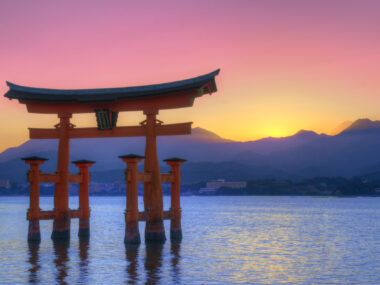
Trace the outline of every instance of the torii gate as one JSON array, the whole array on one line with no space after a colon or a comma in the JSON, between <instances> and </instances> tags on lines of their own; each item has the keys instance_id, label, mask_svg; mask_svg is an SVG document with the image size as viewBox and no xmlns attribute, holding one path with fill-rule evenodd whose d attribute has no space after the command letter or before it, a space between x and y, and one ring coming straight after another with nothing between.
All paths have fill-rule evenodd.
<instances>
[{"instance_id":1,"label":"torii gate","mask_svg":"<svg viewBox=\"0 0 380 285\"><path fill-rule=\"evenodd\" d=\"M146 220L145 237L146 242L162 242L166 240L163 219L171 219L171 239L181 239L182 235L180 222L181 216L179 196L180 176L179 166L185 161L178 158L167 159L166 163L171 166L171 174L161 174L157 155L156 137L164 135L182 135L191 133L191 123L165 124L157 119L158 110L179 108L192 106L195 98L207 94L211 94L217 91L215 80L215 76L219 74L219 69L208 74L185 80L160 84L119 88L64 90L26 87L7 82L9 90L4 96L10 99L18 99L20 103L25 104L29 113L52 114L57 114L60 122L52 129L29 128L30 139L59 139L57 170L55 174L42 174L38 167L47 159L36 157L29 157L23 158L31 167L28 176L30 183L30 206L27 216L29 223L28 240L40 240L39 219L54 219L52 239L66 239L70 237L70 218L80 218L80 228L79 235L88 235L90 211L88 203L88 191L89 177L88 168L95 162L86 160L74 161L80 170L78 175L69 174L69 139L76 138L128 137L146 136L144 173L137 173L137 164L143 157L132 154L120 156L127 164L126 178L127 184L126 234L125 243L140 243L140 238L137 221ZM54 211L40 211L39 206L39 182L50 182L55 183L54 199ZM118 113L124 111L143 111L147 118L137 126L116 126ZM97 127L91 128L77 128L69 122L74 113L96 113ZM68 206L69 192L69 183L79 183L79 210L70 210ZM162 182L172 182L171 210L163 212ZM137 203L137 181L144 182L144 212L138 212Z\"/></svg>"}]
</instances>

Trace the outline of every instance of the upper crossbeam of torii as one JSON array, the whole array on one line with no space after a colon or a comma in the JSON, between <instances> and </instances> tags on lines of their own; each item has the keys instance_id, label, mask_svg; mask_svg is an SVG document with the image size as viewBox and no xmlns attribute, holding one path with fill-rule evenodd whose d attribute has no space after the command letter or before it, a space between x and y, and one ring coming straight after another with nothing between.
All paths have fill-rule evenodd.
<instances>
[{"instance_id":1,"label":"upper crossbeam of torii","mask_svg":"<svg viewBox=\"0 0 380 285\"><path fill-rule=\"evenodd\" d=\"M44 158L32 157L24 158L25 162L31 165L31 170L28 177L31 184L30 203L28 218L30 222L29 231L29 239L39 236L39 219L54 219L52 238L68 238L70 234L70 219L78 216L81 220L82 233L89 233L88 183L89 183L88 169L94 162L85 160L73 162L81 169L78 175L69 174L69 143L71 138L125 137L146 136L144 173L138 174L136 166L137 162L144 158L133 154L120 157L127 163L127 198L126 223L126 242L139 242L138 220L146 220L146 226L145 237L146 241L162 241L166 240L163 224L163 220L166 216L172 220L171 229L171 237L181 237L179 195L180 175L179 166L183 163L183 159L173 158L165 161L173 168L171 174L161 174L157 154L156 137L162 135L182 135L191 133L191 123L164 124L155 117L161 109L172 109L192 106L195 98L216 92L215 76L219 74L219 69L207 74L189 79L174 82L133 87L67 90L26 87L7 82L9 90L4 96L10 99L17 99L21 103L26 105L28 112L44 114L57 114L60 120L58 124L53 129L41 129L33 128L29 129L31 139L59 139L57 170L56 174L41 174L37 165L44 163ZM54 201L54 211L40 211L38 206L39 182L55 182ZM147 118L137 126L117 126L118 113L124 111L143 111ZM97 121L97 127L91 128L77 128L69 122L74 113L95 113ZM68 183L80 183L80 206L78 211L71 211L68 206ZM167 212L163 212L162 190L161 183L164 180L172 183L172 209ZM137 213L137 181L144 182L144 212Z\"/></svg>"}]
</instances>

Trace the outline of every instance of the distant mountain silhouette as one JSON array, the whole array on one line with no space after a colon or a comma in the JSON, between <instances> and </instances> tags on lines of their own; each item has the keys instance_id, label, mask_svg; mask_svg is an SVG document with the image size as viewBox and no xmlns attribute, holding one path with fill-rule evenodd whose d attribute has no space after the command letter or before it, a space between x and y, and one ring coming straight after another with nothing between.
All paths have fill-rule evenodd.
<instances>
[{"instance_id":1,"label":"distant mountain silhouette","mask_svg":"<svg viewBox=\"0 0 380 285\"><path fill-rule=\"evenodd\" d=\"M189 161L183 165L183 182L187 183L218 178L224 178L234 180L244 180L254 178L268 178L299 179L316 176L339 176L350 177L380 172L380 122L367 119L361 119L354 122L339 134L333 136L302 130L292 136L280 138L266 138L255 141L240 142L224 139L213 133L201 128L194 128L192 134L187 136L170 136L158 138L158 153L160 161L165 158L175 156L183 157ZM113 181L123 179L123 170L125 166L118 157L122 154L131 153L144 154L145 138L101 138L99 139L72 139L70 160L83 159L95 160L96 164L91 168L93 181ZM17 182L25 181L27 168L19 158L30 155L37 155L50 158L42 167L43 171L54 172L56 167L57 145L57 140L30 140L17 147L9 149L0 154L0 179L7 178ZM71 164L70 168L73 173L77 171L76 167ZM168 171L166 165L162 162L162 171Z\"/></svg>"},{"instance_id":2,"label":"distant mountain silhouette","mask_svg":"<svg viewBox=\"0 0 380 285\"><path fill-rule=\"evenodd\" d=\"M354 122L348 127L344 130L343 131L344 133L351 132L365 132L378 131L379 128L380 130L380 121L372 121L368 119L359 119Z\"/></svg>"},{"instance_id":3,"label":"distant mountain silhouette","mask_svg":"<svg viewBox=\"0 0 380 285\"><path fill-rule=\"evenodd\" d=\"M294 135L286 137L278 138L270 137L261 139L256 141L252 141L243 143L241 147L246 151L247 150L256 152L260 154L269 154L273 152L277 152L282 150L286 150L292 148L303 145L303 144L311 142L320 137L326 135L319 135L312 131L301 130Z\"/></svg>"},{"instance_id":4,"label":"distant mountain silhouette","mask_svg":"<svg viewBox=\"0 0 380 285\"><path fill-rule=\"evenodd\" d=\"M206 143L218 143L233 142L233 140L226 139L222 138L216 134L212 132L199 127L196 127L192 129L192 135L190 136L185 136L189 139L186 140L200 141L198 142L202 141Z\"/></svg>"}]
</instances>

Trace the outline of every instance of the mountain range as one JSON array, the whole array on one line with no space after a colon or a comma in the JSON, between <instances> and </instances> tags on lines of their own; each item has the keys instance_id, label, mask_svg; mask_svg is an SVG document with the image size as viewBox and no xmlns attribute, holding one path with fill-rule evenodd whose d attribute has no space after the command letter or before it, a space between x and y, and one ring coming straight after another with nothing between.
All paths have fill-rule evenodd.
<instances>
[{"instance_id":1,"label":"mountain range","mask_svg":"<svg viewBox=\"0 0 380 285\"><path fill-rule=\"evenodd\" d=\"M338 133L334 135L318 134L314 132L302 130L291 136L280 138L266 138L254 141L239 142L222 138L214 133L201 128L194 128L191 135L159 137L157 141L159 160L176 156L189 160L182 167L184 183L189 183L221 178L229 180L243 180L263 178L292 179L300 179L317 176L341 176L349 178L356 176L362 176L380 172L380 121L372 121L368 119L359 119L349 124ZM71 160L82 159L96 160L96 164L91 169L93 181L102 182L109 182L123 179L123 170L125 166L117 156L130 153L144 154L145 138L130 138L71 139ZM26 172L28 168L19 158L32 155L37 155L50 159L40 168L45 172L54 173L56 166L57 148L58 144L57 140L30 140L19 146L8 149L0 154L0 179L9 179L15 182L25 182ZM77 170L75 166L71 164L70 169L74 174ZM162 171L168 171L168 167L162 162Z\"/></svg>"}]
</instances>

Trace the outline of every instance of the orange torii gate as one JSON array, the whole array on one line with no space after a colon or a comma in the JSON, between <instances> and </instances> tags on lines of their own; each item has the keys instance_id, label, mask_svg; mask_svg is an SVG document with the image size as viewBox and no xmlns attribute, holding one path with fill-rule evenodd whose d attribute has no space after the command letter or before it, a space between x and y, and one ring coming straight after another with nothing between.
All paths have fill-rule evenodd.
<instances>
[{"instance_id":1,"label":"orange torii gate","mask_svg":"<svg viewBox=\"0 0 380 285\"><path fill-rule=\"evenodd\" d=\"M80 218L79 236L88 236L90 212L88 200L89 168L94 161L82 160L72 162L79 168L79 174L69 174L69 165L70 139L78 138L128 137L146 136L145 157L132 154L120 156L127 165L126 175L127 189L126 230L125 243L140 243L138 221L146 221L145 236L146 242L162 242L166 240L163 219L171 219L171 240L178 240L182 239L180 200L180 166L185 160L177 158L165 159L166 163L171 166L171 173L161 175L157 154L156 137L164 135L182 135L191 133L191 123L165 124L157 119L159 110L179 108L192 106L195 98L216 92L215 76L219 74L219 69L208 74L185 80L160 84L132 87L96 89L63 90L26 87L7 82L9 90L4 96L10 99L18 99L20 103L25 104L29 113L57 114L60 122L52 129L29 128L30 139L59 139L57 169L56 174L42 174L38 167L47 159L33 156L23 158L30 167L28 178L30 182L30 205L27 216L29 223L28 240L40 240L39 219L54 219L51 239L66 239L70 237L70 218ZM39 207L39 182L50 182L55 183L53 211L41 211ZM117 126L118 113L123 111L143 111L147 118L138 126ZM69 121L74 113L96 113L97 128L77 128ZM79 210L69 210L69 183L79 183ZM171 209L163 212L162 182L171 182ZM137 182L144 182L144 211L139 213L137 205ZM138 173L136 164L145 158L144 173Z\"/></svg>"}]
</instances>

